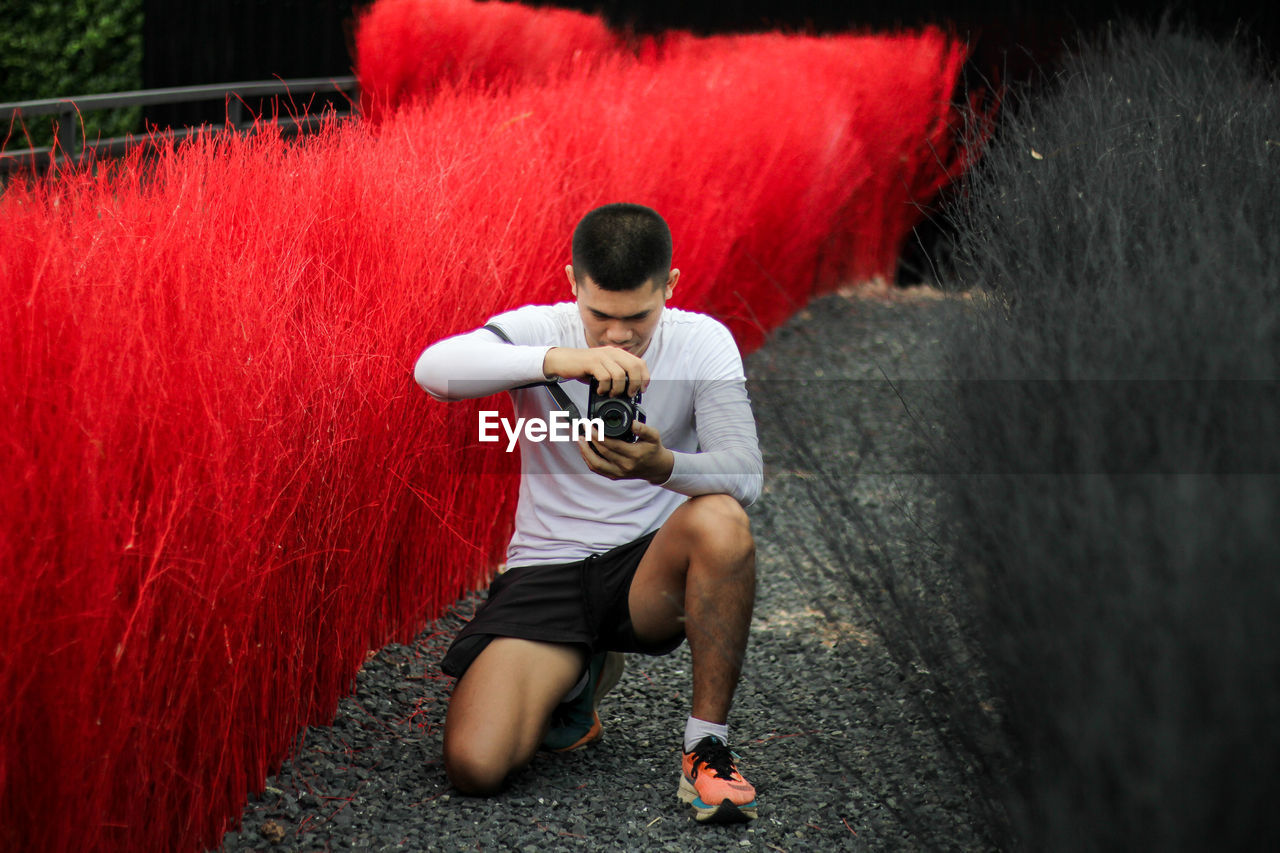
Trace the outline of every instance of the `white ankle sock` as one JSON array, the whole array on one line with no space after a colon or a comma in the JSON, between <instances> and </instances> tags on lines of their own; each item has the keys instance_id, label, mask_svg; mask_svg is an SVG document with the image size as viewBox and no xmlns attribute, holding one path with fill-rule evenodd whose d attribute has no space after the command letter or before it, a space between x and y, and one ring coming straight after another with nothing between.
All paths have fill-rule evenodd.
<instances>
[{"instance_id":1,"label":"white ankle sock","mask_svg":"<svg viewBox=\"0 0 1280 853\"><path fill-rule=\"evenodd\" d=\"M684 752L690 752L696 744L705 737L713 735L719 739L727 746L729 742L728 737L728 728L727 723L717 724L694 717L689 715L686 722L684 737Z\"/></svg>"}]
</instances>

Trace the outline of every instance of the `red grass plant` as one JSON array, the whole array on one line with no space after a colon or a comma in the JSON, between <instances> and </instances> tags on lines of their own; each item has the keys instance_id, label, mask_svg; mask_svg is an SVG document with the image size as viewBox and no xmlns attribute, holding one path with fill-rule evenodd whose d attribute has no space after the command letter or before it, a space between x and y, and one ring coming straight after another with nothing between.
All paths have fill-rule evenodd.
<instances>
[{"instance_id":1,"label":"red grass plant","mask_svg":"<svg viewBox=\"0 0 1280 853\"><path fill-rule=\"evenodd\" d=\"M514 3L465 0L378 0L362 13L356 35L356 72L361 84L363 115L375 125L399 108L424 101L443 87L476 86L495 93L523 83L549 83L576 75L580 79L605 63L633 58L640 68L671 67L726 56L752 57L768 70L767 80L709 75L707 94L721 95L727 86L761 85L770 91L753 94L776 101L775 85L808 100L816 89L832 98L827 109L800 124L815 135L797 141L800 148L762 145L758 152L783 151L786 158L805 148L843 166L856 162L858 171L823 174L814 186L794 186L803 195L834 190L833 206L822 211L828 224L807 226L782 219L796 206L816 212L815 197L776 207L742 206L753 211L752 253L734 257L744 269L724 271L730 280L753 280L772 266L761 251L796 260L792 236L804 243L825 230L823 241L804 250L818 252L816 280L823 288L832 282L891 276L905 238L924 215L924 205L966 167L967 147L956 144L956 114L940 107L952 96L965 54L936 31L894 35L834 35L818 37L772 33L701 38L679 30L629 41L612 35L599 17L558 9L534 9ZM683 149L697 151L698 135L732 127L734 132L777 134L781 113L765 118L773 127L750 129L741 121L726 125L709 124L702 115L703 95L693 87L676 84L665 91L683 103L669 111L682 117L678 128ZM717 303L711 307L770 329L794 308L794 299L774 284L775 298L762 305ZM740 145L740 167L772 176L774 192L790 177L787 163L751 162L752 145ZM718 169L721 164L694 155L688 169Z\"/></svg>"},{"instance_id":2,"label":"red grass plant","mask_svg":"<svg viewBox=\"0 0 1280 853\"><path fill-rule=\"evenodd\" d=\"M783 36L646 58L603 56L591 72L489 95L453 85L377 124L331 125L302 145L275 136L202 138L103 170L11 185L0 200L0 391L7 413L0 430L6 473L0 503L0 849L188 850L215 842L305 725L328 722L369 649L407 639L461 593L487 580L509 534L514 482L494 452L455 454L454 436L472 436L479 404L437 405L412 384L411 365L423 345L520 303L568 298L563 272L572 225L591 206L623 198L653 205L670 220L682 276L675 303L722 316L746 350L838 273L887 274L916 193L948 179L964 155L946 148L951 93L964 49L933 32L866 42L864 54L835 48L790 51Z\"/></svg>"},{"instance_id":3,"label":"red grass plant","mask_svg":"<svg viewBox=\"0 0 1280 853\"><path fill-rule=\"evenodd\" d=\"M523 82L548 81L585 69L618 49L619 43L601 18L575 11L555 8L537 9L510 2L474 2L470 0L379 0L361 11L355 36L356 70L361 92L361 110L366 119L376 122L409 100L433 93L440 85L463 85L499 89Z\"/></svg>"}]
</instances>

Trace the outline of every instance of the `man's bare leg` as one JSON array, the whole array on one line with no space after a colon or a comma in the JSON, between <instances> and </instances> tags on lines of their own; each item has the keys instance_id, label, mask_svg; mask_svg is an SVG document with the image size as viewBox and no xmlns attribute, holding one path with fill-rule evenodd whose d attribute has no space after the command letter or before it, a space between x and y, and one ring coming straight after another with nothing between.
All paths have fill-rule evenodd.
<instances>
[{"instance_id":1,"label":"man's bare leg","mask_svg":"<svg viewBox=\"0 0 1280 853\"><path fill-rule=\"evenodd\" d=\"M645 643L659 643L684 631L689 641L693 663L692 716L715 723L726 722L743 663L754 602L755 586L755 550L747 515L735 499L726 495L709 495L692 498L675 511L655 536L634 576L629 597L630 614L638 638Z\"/></svg>"},{"instance_id":2,"label":"man's bare leg","mask_svg":"<svg viewBox=\"0 0 1280 853\"><path fill-rule=\"evenodd\" d=\"M580 676L585 652L573 646L497 636L481 653L456 684L447 712L444 736L444 756L446 771L452 784L465 794L486 795L498 791L509 773L531 761L544 735L552 711Z\"/></svg>"},{"instance_id":3,"label":"man's bare leg","mask_svg":"<svg viewBox=\"0 0 1280 853\"><path fill-rule=\"evenodd\" d=\"M629 600L635 633L644 642L662 642L683 629L689 641L693 660L693 696L691 720L687 721L685 750L682 759L678 798L692 808L696 821L718 823L751 820L758 816L755 788L740 774L723 730L741 672L753 607L755 586L754 547L746 514L736 500L723 494L692 498L673 513L654 538L633 579Z\"/></svg>"}]
</instances>

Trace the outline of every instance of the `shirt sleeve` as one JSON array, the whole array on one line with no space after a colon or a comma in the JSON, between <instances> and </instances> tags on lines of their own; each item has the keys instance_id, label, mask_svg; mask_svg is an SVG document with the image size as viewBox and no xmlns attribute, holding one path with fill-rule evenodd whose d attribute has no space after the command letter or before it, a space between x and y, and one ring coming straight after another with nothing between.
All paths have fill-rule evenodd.
<instances>
[{"instance_id":1,"label":"shirt sleeve","mask_svg":"<svg viewBox=\"0 0 1280 853\"><path fill-rule=\"evenodd\" d=\"M537 318L527 312L516 311L494 317L490 322L501 327L516 344L509 344L485 328L441 340L424 350L415 364L414 377L419 386L436 399L450 401L483 397L527 384L547 381L542 366L546 353L551 347L547 345L521 344L521 340L538 339Z\"/></svg>"},{"instance_id":2,"label":"shirt sleeve","mask_svg":"<svg viewBox=\"0 0 1280 853\"><path fill-rule=\"evenodd\" d=\"M754 418L747 393L741 359L732 337L726 328L716 323L717 332L707 338L712 343L707 352L699 353L703 368L695 386L694 416L700 451L693 453L672 451L674 458L672 473L662 487L691 497L706 494L729 494L745 506L752 504L761 494L763 483L763 463Z\"/></svg>"}]
</instances>

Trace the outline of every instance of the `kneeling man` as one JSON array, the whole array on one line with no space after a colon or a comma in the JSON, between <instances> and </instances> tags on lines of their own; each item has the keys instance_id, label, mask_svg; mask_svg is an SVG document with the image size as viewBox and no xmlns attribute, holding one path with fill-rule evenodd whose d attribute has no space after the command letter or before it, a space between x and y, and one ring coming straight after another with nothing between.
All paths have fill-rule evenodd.
<instances>
[{"instance_id":1,"label":"kneeling man","mask_svg":"<svg viewBox=\"0 0 1280 853\"><path fill-rule=\"evenodd\" d=\"M574 441L530 440L528 430L521 434L522 479L506 570L494 580L485 603L459 633L441 666L458 680L450 701L444 735L445 764L451 782L464 793L483 795L497 791L511 771L528 763L540 747L560 751L579 748L601 736L598 700L618 680L624 653L667 654L688 637L692 658L692 707L685 726L679 796L702 822L746 821L757 816L755 789L743 777L729 748L727 719L743 662L755 593L754 545L744 507L760 496L762 461L739 352L727 328L708 316L665 306L678 282L669 228L656 211L634 204L612 204L588 212L574 231L567 277L574 302L524 307L496 316L481 329L440 341L423 351L414 370L417 382L436 399L456 400L509 391L517 417L550 420L568 404L588 415L589 391L640 407L627 435Z\"/></svg>"}]
</instances>

